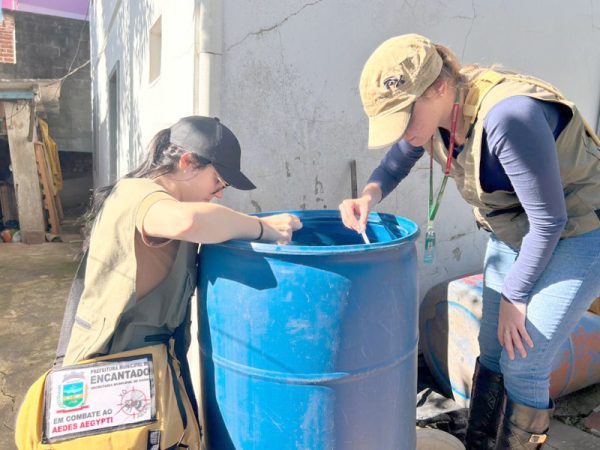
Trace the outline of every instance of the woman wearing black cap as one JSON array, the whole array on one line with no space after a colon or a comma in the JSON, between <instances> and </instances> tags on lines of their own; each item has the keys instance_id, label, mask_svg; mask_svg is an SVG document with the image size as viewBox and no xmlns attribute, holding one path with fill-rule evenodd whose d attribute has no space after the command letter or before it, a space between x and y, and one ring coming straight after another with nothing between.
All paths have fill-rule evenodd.
<instances>
[{"instance_id":1,"label":"woman wearing black cap","mask_svg":"<svg viewBox=\"0 0 600 450\"><path fill-rule=\"evenodd\" d=\"M190 395L191 384L185 355L189 344L189 301L196 285L196 257L198 244L223 242L232 239L263 240L289 243L294 230L301 228L300 220L293 215L283 214L259 218L250 216L210 202L214 198L221 198L226 187L248 190L256 188L240 170L240 145L232 132L217 119L197 116L183 118L171 127L158 132L150 144L147 159L115 184L96 191L91 212L94 222L85 246L88 251L84 285L63 363L70 364L98 355L112 354L149 345L154 337L174 336L176 355Z\"/></svg>"},{"instance_id":2,"label":"woman wearing black cap","mask_svg":"<svg viewBox=\"0 0 600 450\"><path fill-rule=\"evenodd\" d=\"M435 238L433 224L448 176L452 176L462 197L472 206L478 226L491 233L484 262L483 313L479 337L480 355L475 369L466 441L467 449L538 449L546 440L553 404L549 396L549 378L558 349L600 292L600 142L574 105L549 84L535 78L473 66L463 67L447 48L416 34L393 37L377 47L365 64L359 85L362 102L369 119L369 148L391 148L371 176L360 198L345 200L340 206L343 222L360 233L364 228L369 210L393 190L425 152L430 162L428 225L425 237L425 256L431 261ZM433 195L433 159L444 168L444 177L438 196Z\"/></svg>"}]
</instances>

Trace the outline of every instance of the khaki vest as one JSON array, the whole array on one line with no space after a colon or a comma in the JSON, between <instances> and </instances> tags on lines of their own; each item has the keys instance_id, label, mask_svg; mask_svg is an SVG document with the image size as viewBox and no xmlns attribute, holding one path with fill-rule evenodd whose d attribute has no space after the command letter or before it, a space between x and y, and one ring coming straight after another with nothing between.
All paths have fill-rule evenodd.
<instances>
[{"instance_id":1,"label":"khaki vest","mask_svg":"<svg viewBox=\"0 0 600 450\"><path fill-rule=\"evenodd\" d=\"M126 179L120 181L106 201L94 225L86 269L84 289L77 311L64 362L65 366L98 354L110 354L153 344L145 340L148 335L169 335L184 321L190 298L196 286L196 266L197 244L180 241L174 264L166 278L155 288L141 299L136 297L136 263L134 241L138 208L148 196L162 192L161 187L146 179Z\"/></svg>"},{"instance_id":2,"label":"khaki vest","mask_svg":"<svg viewBox=\"0 0 600 450\"><path fill-rule=\"evenodd\" d=\"M523 95L545 101L559 103L570 108L573 115L556 141L562 183L565 197L568 220L561 237L565 238L589 232L600 227L600 220L595 211L600 208L600 143L575 106L550 85L534 78L510 74L503 74L489 70L483 72L470 81L463 111L465 118L471 125L468 138L461 153L452 162L450 175L454 178L459 192L472 207L478 225L494 233L503 241L518 248L529 227L527 216L522 210L519 200L514 192L504 191L484 192L480 182L480 167L484 117L499 102L509 97ZM447 157L447 149L438 131L433 139L433 157L445 168Z\"/></svg>"}]
</instances>

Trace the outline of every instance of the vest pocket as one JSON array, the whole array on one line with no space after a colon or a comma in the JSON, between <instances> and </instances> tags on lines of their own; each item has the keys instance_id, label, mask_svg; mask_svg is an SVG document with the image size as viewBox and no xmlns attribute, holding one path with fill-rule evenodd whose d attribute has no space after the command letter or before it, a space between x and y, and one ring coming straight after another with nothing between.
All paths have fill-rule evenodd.
<instances>
[{"instance_id":1,"label":"vest pocket","mask_svg":"<svg viewBox=\"0 0 600 450\"><path fill-rule=\"evenodd\" d=\"M89 322L80 317L81 316L76 315L75 318L75 323L76 323L80 326L88 330L92 328L92 324Z\"/></svg>"},{"instance_id":2,"label":"vest pocket","mask_svg":"<svg viewBox=\"0 0 600 450\"><path fill-rule=\"evenodd\" d=\"M600 147L598 147L592 138L586 133L585 132L583 137L584 143L584 145L588 154L595 158L595 159L600 161Z\"/></svg>"},{"instance_id":3,"label":"vest pocket","mask_svg":"<svg viewBox=\"0 0 600 450\"><path fill-rule=\"evenodd\" d=\"M523 208L519 206L514 208L494 211L490 211L481 217L482 220L479 221L481 227L495 234L498 239L504 243L510 246L517 251L520 247L524 236L529 232L529 222L526 212L517 212Z\"/></svg>"},{"instance_id":4,"label":"vest pocket","mask_svg":"<svg viewBox=\"0 0 600 450\"><path fill-rule=\"evenodd\" d=\"M77 315L75 319L69 342L67 349L67 354L65 359L68 359L68 364L72 364L83 359L86 359L92 355L105 353L105 349L100 348L96 348L105 327L106 318L103 318L100 324L95 324L88 321ZM74 355L73 359L69 355Z\"/></svg>"}]
</instances>

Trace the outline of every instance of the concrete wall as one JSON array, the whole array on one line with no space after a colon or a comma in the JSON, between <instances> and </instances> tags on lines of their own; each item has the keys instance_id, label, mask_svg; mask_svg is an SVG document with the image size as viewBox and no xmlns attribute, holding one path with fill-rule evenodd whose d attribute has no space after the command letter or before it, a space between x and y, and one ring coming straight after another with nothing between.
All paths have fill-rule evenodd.
<instances>
[{"instance_id":1,"label":"concrete wall","mask_svg":"<svg viewBox=\"0 0 600 450\"><path fill-rule=\"evenodd\" d=\"M385 151L366 150L367 122L360 103L357 86L362 65L374 48L386 38L408 32L421 33L452 48L464 62L502 63L505 67L539 76L559 86L580 108L591 124L597 123L600 94L600 6L587 0L560 1L508 0L405 1L401 2L348 0L257 0L223 2L224 27L219 108L212 111L237 133L243 148L243 167L259 188L252 192L227 192L223 203L247 212L289 209L335 209L341 200L350 195L350 160L357 159L359 190ZM98 147L97 184L107 183L107 77L116 61L120 61L121 103L119 170L121 174L139 162L142 149L154 132L193 111L194 5L211 4L207 0L122 2L114 0L94 3L91 16L94 89L98 97ZM471 212L450 182L437 219L438 259L434 265L420 267L421 295L432 285L462 273L481 270L486 234L475 229ZM426 219L428 163L423 159L396 191L379 206L379 210L404 215L424 226ZM148 83L148 29L161 14L164 40L163 55L164 72L155 83ZM442 181L439 170L435 182ZM418 242L419 254L424 243Z\"/></svg>"},{"instance_id":2,"label":"concrete wall","mask_svg":"<svg viewBox=\"0 0 600 450\"><path fill-rule=\"evenodd\" d=\"M89 25L86 21L15 11L7 13L15 19L15 29L16 64L0 64L0 79L12 80L21 79L57 79L66 75L70 70L79 66L89 59ZM90 74L88 65L65 79L61 86L59 104L47 111L50 133L61 151L92 152L91 109Z\"/></svg>"}]
</instances>

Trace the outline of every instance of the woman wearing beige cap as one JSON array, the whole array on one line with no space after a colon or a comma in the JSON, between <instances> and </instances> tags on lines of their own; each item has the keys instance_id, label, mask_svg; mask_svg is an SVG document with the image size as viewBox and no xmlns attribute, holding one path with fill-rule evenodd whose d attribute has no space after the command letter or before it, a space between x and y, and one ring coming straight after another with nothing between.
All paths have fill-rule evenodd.
<instances>
[{"instance_id":1,"label":"woman wearing beige cap","mask_svg":"<svg viewBox=\"0 0 600 450\"><path fill-rule=\"evenodd\" d=\"M600 142L574 105L549 84L531 77L472 66L463 67L448 49L416 34L391 38L379 46L367 60L360 79L361 100L369 119L369 148L390 148L371 176L359 199L346 199L339 206L345 226L363 232L369 210L396 187L425 152L430 160L429 202L425 257L431 259L435 238L433 224L448 176L453 177L460 193L471 206L478 226L491 233L484 261L483 314L479 338L481 352L474 373L466 446L470 449L536 449L546 441L553 401L549 398L549 377L558 349L600 291ZM433 196L433 159L445 169L440 192Z\"/></svg>"}]
</instances>

